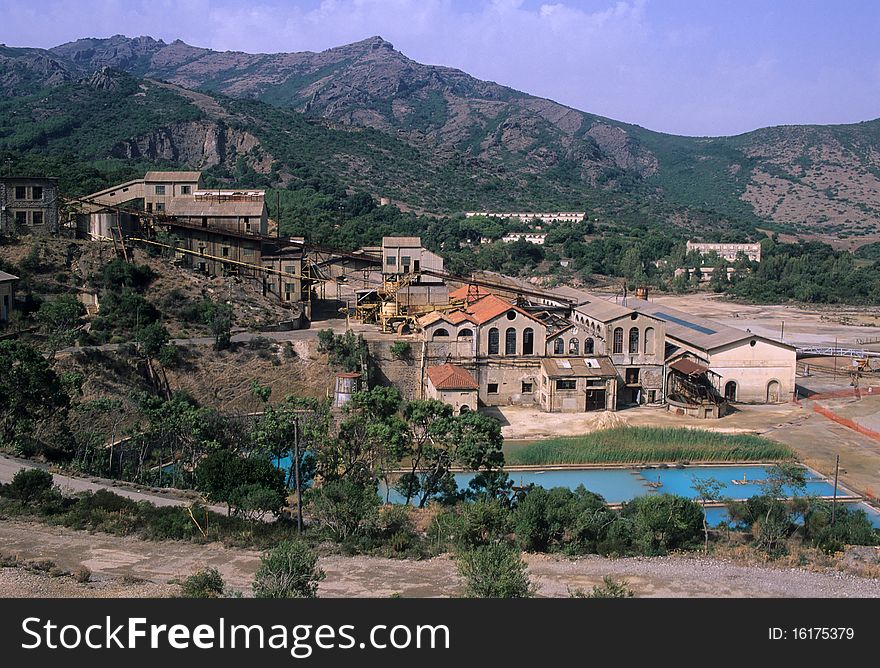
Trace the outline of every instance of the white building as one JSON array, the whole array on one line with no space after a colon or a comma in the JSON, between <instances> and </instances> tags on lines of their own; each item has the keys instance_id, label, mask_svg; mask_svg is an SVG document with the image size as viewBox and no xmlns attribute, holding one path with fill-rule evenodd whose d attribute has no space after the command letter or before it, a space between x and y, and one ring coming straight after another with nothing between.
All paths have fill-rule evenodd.
<instances>
[{"instance_id":1,"label":"white building","mask_svg":"<svg viewBox=\"0 0 880 668\"><path fill-rule=\"evenodd\" d=\"M583 221L586 216L586 212L492 212L484 211L482 212L464 212L467 218L478 216L492 218L517 219L523 222L528 222L537 219L544 223L557 222L564 222L575 223Z\"/></svg>"},{"instance_id":2,"label":"white building","mask_svg":"<svg viewBox=\"0 0 880 668\"><path fill-rule=\"evenodd\" d=\"M725 260L731 261L735 261L740 253L744 255L750 260L757 262L761 262L761 247L760 243L700 243L688 241L686 245L687 252L696 251L701 255L705 255L714 252Z\"/></svg>"}]
</instances>

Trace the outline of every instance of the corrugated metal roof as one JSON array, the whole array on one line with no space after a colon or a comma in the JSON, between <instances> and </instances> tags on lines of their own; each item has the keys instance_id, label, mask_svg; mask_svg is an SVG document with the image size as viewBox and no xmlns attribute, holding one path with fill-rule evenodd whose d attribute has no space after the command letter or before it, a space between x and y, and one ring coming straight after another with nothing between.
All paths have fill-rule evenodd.
<instances>
[{"instance_id":1,"label":"corrugated metal roof","mask_svg":"<svg viewBox=\"0 0 880 668\"><path fill-rule=\"evenodd\" d=\"M615 377L617 373L609 357L544 357L542 361L542 366L546 375L551 378L594 377Z\"/></svg>"},{"instance_id":2,"label":"corrugated metal roof","mask_svg":"<svg viewBox=\"0 0 880 668\"><path fill-rule=\"evenodd\" d=\"M388 236L382 238L382 247L421 247L421 241L420 237L406 237Z\"/></svg>"},{"instance_id":3,"label":"corrugated metal roof","mask_svg":"<svg viewBox=\"0 0 880 668\"><path fill-rule=\"evenodd\" d=\"M427 374L433 386L439 390L477 390L479 386L477 382L471 374L467 370L462 367L447 363L443 365L427 367Z\"/></svg>"},{"instance_id":4,"label":"corrugated metal roof","mask_svg":"<svg viewBox=\"0 0 880 668\"><path fill-rule=\"evenodd\" d=\"M156 182L198 182L201 177L201 172L197 171L151 171L146 173L143 181Z\"/></svg>"},{"instance_id":5,"label":"corrugated metal roof","mask_svg":"<svg viewBox=\"0 0 880 668\"><path fill-rule=\"evenodd\" d=\"M13 280L19 280L19 277L0 270L0 282L3 282Z\"/></svg>"},{"instance_id":6,"label":"corrugated metal roof","mask_svg":"<svg viewBox=\"0 0 880 668\"><path fill-rule=\"evenodd\" d=\"M242 216L260 218L265 210L265 203L264 199L245 200L219 201L203 199L197 200L187 196L174 197L166 206L166 214L173 216L206 217L237 217Z\"/></svg>"},{"instance_id":7,"label":"corrugated metal roof","mask_svg":"<svg viewBox=\"0 0 880 668\"><path fill-rule=\"evenodd\" d=\"M682 358L670 364L670 368L684 374L689 376L702 375L708 371L708 366L701 365L687 358Z\"/></svg>"}]
</instances>

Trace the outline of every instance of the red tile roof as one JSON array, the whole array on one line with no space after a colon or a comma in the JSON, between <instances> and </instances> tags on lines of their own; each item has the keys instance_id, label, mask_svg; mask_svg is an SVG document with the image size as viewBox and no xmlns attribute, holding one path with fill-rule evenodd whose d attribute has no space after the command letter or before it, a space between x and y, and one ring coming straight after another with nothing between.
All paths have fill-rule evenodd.
<instances>
[{"instance_id":1,"label":"red tile roof","mask_svg":"<svg viewBox=\"0 0 880 668\"><path fill-rule=\"evenodd\" d=\"M469 304L474 302L490 294L491 294L487 289L476 285L468 285L466 284L449 293L449 297L450 301L464 301Z\"/></svg>"},{"instance_id":2,"label":"red tile roof","mask_svg":"<svg viewBox=\"0 0 880 668\"><path fill-rule=\"evenodd\" d=\"M490 294L471 304L465 308L465 311L471 315L477 324L483 324L510 310L513 310L533 320L538 320L522 309L499 297L493 294Z\"/></svg>"},{"instance_id":3,"label":"red tile roof","mask_svg":"<svg viewBox=\"0 0 880 668\"><path fill-rule=\"evenodd\" d=\"M467 370L461 367L447 363L443 365L427 367L427 374L433 386L439 390L477 390L478 386L477 382Z\"/></svg>"}]
</instances>

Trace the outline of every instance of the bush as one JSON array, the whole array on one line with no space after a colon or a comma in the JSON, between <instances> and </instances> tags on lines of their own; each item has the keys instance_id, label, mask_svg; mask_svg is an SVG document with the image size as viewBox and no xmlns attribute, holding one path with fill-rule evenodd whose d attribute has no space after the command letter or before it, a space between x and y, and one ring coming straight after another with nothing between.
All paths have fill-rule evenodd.
<instances>
[{"instance_id":1,"label":"bush","mask_svg":"<svg viewBox=\"0 0 880 668\"><path fill-rule=\"evenodd\" d=\"M465 596L475 598L527 598L532 596L534 591L528 576L527 567L518 550L501 543L480 546L463 552L458 557L459 572L466 580Z\"/></svg>"},{"instance_id":2,"label":"bush","mask_svg":"<svg viewBox=\"0 0 880 668\"><path fill-rule=\"evenodd\" d=\"M455 543L463 549L469 549L488 544L506 540L513 530L513 524L510 511L497 500L484 501L480 500L471 503L462 505L460 513L456 519Z\"/></svg>"},{"instance_id":3,"label":"bush","mask_svg":"<svg viewBox=\"0 0 880 668\"><path fill-rule=\"evenodd\" d=\"M580 552L594 551L604 529L609 512L601 496L588 491L581 485L574 491L560 487L548 490L538 487L530 489L514 510L514 526L518 542L521 548L528 551L543 552L558 548L573 549ZM596 522L597 517L604 521Z\"/></svg>"},{"instance_id":4,"label":"bush","mask_svg":"<svg viewBox=\"0 0 880 668\"><path fill-rule=\"evenodd\" d=\"M602 585L593 587L591 593L586 593L579 589L570 592L570 597L575 598L634 598L634 592L628 587L628 583L625 581L618 582L609 576L604 576Z\"/></svg>"},{"instance_id":5,"label":"bush","mask_svg":"<svg viewBox=\"0 0 880 668\"><path fill-rule=\"evenodd\" d=\"M90 582L92 574L91 570L85 565L81 565L74 571L73 576L78 583L83 584Z\"/></svg>"},{"instance_id":6,"label":"bush","mask_svg":"<svg viewBox=\"0 0 880 668\"><path fill-rule=\"evenodd\" d=\"M364 532L376 522L380 502L375 483L362 483L347 479L341 479L328 482L309 492L309 505L311 512L332 538L338 542L342 542L355 535Z\"/></svg>"},{"instance_id":7,"label":"bush","mask_svg":"<svg viewBox=\"0 0 880 668\"><path fill-rule=\"evenodd\" d=\"M804 518L804 526L805 538L811 542L816 547L828 553L842 551L846 545L877 545L880 534L872 525L866 513L860 509L852 510L839 503L835 512L835 523L831 525L831 517L832 511L831 504L825 501L817 501L811 505Z\"/></svg>"},{"instance_id":8,"label":"bush","mask_svg":"<svg viewBox=\"0 0 880 668\"><path fill-rule=\"evenodd\" d=\"M181 585L181 593L184 598L220 598L224 596L225 585L222 577L217 569L212 567L207 567L186 578Z\"/></svg>"},{"instance_id":9,"label":"bush","mask_svg":"<svg viewBox=\"0 0 880 668\"><path fill-rule=\"evenodd\" d=\"M304 542L297 541L283 541L261 558L261 565L256 574L253 584L254 595L258 598L315 598L318 584L325 579L325 572L317 566L317 557Z\"/></svg>"},{"instance_id":10,"label":"bush","mask_svg":"<svg viewBox=\"0 0 880 668\"><path fill-rule=\"evenodd\" d=\"M693 549L702 543L703 529L703 511L697 502L676 495L662 494L662 495L637 497L622 506L620 513L620 521L629 529L632 548L639 554L647 556L663 555L671 551Z\"/></svg>"},{"instance_id":11,"label":"bush","mask_svg":"<svg viewBox=\"0 0 880 668\"><path fill-rule=\"evenodd\" d=\"M52 474L42 469L34 468L32 469L22 469L15 473L9 485L4 488L4 495L10 498L15 499L27 504L37 503L45 499L52 490L54 485Z\"/></svg>"}]
</instances>

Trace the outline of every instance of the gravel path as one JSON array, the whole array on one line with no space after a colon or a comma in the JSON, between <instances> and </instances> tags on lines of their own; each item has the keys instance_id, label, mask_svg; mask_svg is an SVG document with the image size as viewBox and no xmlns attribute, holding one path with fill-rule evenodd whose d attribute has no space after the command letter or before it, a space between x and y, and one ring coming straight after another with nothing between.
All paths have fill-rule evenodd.
<instances>
[{"instance_id":1,"label":"gravel path","mask_svg":"<svg viewBox=\"0 0 880 668\"><path fill-rule=\"evenodd\" d=\"M541 596L566 597L572 589L589 590L607 575L626 580L638 597L813 597L834 598L863 597L880 598L880 581L834 571L818 572L737 564L719 559L683 556L648 558L609 559L596 556L570 560L558 556L527 555L528 568ZM109 596L124 579L138 578L146 581L118 595L155 596L177 591L168 581L186 576L205 566L216 566L229 586L247 595L261 555L256 551L225 547L216 543L201 545L177 541L153 542L99 533L94 534L29 522L0 521L0 544L3 552L16 554L22 559L52 559L64 570L73 571L82 563L90 568L99 584L108 580ZM447 555L420 562L360 556L329 556L319 560L328 577L319 587L320 597L385 597L396 594L408 597L460 596L462 584L454 562ZM15 569L0 569L0 596L78 596L81 587L83 596L104 594L68 579L42 583Z\"/></svg>"}]
</instances>

